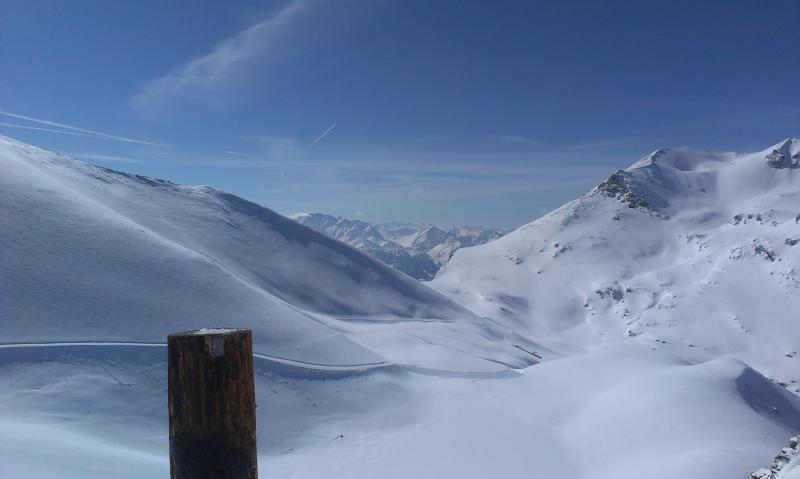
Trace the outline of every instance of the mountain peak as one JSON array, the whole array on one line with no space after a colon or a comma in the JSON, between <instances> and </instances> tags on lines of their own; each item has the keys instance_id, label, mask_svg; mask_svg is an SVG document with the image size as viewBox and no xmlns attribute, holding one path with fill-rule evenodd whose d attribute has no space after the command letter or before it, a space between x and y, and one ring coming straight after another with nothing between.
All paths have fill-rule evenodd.
<instances>
[{"instance_id":1,"label":"mountain peak","mask_svg":"<svg viewBox=\"0 0 800 479\"><path fill-rule=\"evenodd\" d=\"M764 151L768 166L778 169L795 169L800 168L800 140L794 137L790 137L776 144Z\"/></svg>"},{"instance_id":2,"label":"mountain peak","mask_svg":"<svg viewBox=\"0 0 800 479\"><path fill-rule=\"evenodd\" d=\"M658 159L666 155L670 150L666 148L659 148L650 153L646 155L636 162L627 168L626 167L626 171L630 171L646 167L650 165L656 164Z\"/></svg>"},{"instance_id":3,"label":"mountain peak","mask_svg":"<svg viewBox=\"0 0 800 479\"><path fill-rule=\"evenodd\" d=\"M794 147L796 148L799 144L800 146L800 139L799 139L795 137L788 137L774 146L774 148L789 148Z\"/></svg>"}]
</instances>

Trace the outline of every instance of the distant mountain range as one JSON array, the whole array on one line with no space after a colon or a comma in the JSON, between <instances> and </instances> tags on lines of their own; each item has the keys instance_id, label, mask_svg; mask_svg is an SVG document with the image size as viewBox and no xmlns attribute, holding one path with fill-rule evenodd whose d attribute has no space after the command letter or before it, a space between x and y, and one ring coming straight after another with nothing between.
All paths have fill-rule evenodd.
<instances>
[{"instance_id":1,"label":"distant mountain range","mask_svg":"<svg viewBox=\"0 0 800 479\"><path fill-rule=\"evenodd\" d=\"M506 230L479 226L464 226L441 228L433 225L396 222L376 224L318 213L297 213L289 217L302 224L330 237L348 244L393 267L414 278L421 280L432 280L437 272L452 256L454 252L460 248L484 244L505 235Z\"/></svg>"}]
</instances>

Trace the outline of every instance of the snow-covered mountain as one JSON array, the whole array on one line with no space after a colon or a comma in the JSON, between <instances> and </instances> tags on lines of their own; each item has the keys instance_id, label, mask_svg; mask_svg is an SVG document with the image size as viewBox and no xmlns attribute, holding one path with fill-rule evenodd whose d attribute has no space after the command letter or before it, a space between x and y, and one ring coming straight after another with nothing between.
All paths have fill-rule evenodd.
<instances>
[{"instance_id":1,"label":"snow-covered mountain","mask_svg":"<svg viewBox=\"0 0 800 479\"><path fill-rule=\"evenodd\" d=\"M800 255L800 141L789 138L765 150L750 154L718 153L688 149L660 149L648 155L626 169L617 171L587 194L490 244L458 251L433 283L439 290L481 314L537 338L584 348L629 337L655 348L669 344L693 354L734 355L790 384L800 381Z\"/></svg>"},{"instance_id":2,"label":"snow-covered mountain","mask_svg":"<svg viewBox=\"0 0 800 479\"><path fill-rule=\"evenodd\" d=\"M168 475L166 333L198 327L246 326L254 331L259 467L266 477L429 478L540 477L598 479L738 478L765 466L800 428L800 398L760 373L767 372L792 389L799 360L797 342L798 198L795 140L749 156L677 150L652 155L559 210L488 245L460 249L433 283L420 283L352 248L253 203L209 187L191 187L91 166L0 136L0 476L19 478L60 477L103 478L162 477ZM404 248L435 243L438 231L394 223L371 228ZM368 225L355 225L344 238L377 238Z\"/></svg>"},{"instance_id":3,"label":"snow-covered mountain","mask_svg":"<svg viewBox=\"0 0 800 479\"><path fill-rule=\"evenodd\" d=\"M256 352L308 362L339 364L380 362L392 355L387 348L377 355L368 345L381 342L389 320L417 327L420 346L439 343L428 332L436 322L458 317L465 333L477 342L497 327L483 321L439 293L356 250L249 201L207 186L182 186L167 181L123 173L83 163L0 136L0 204L4 205L0 221L0 261L4 268L0 280L0 328L4 342L101 341L162 341L167 333L215 324L252 327ZM491 357L487 352L497 347L487 340L474 354L503 362L525 361L524 353ZM356 325L364 318L384 318L371 328Z\"/></svg>"},{"instance_id":4,"label":"snow-covered mountain","mask_svg":"<svg viewBox=\"0 0 800 479\"><path fill-rule=\"evenodd\" d=\"M486 243L502 236L506 231L496 228L465 226L443 229L433 225L392 222L380 224L372 224L359 220L354 220L318 213L298 213L289 216L294 220L330 237L346 243L399 270L416 279L429 280L433 278L441 266L446 263L457 249Z\"/></svg>"}]
</instances>

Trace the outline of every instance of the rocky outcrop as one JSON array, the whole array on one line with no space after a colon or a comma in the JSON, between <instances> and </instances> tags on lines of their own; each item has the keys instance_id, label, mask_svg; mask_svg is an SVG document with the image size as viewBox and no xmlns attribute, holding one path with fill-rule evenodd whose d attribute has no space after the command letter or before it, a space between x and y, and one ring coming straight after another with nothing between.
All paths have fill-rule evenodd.
<instances>
[{"instance_id":1,"label":"rocky outcrop","mask_svg":"<svg viewBox=\"0 0 800 479\"><path fill-rule=\"evenodd\" d=\"M790 156L788 153L775 149L766 156L768 166L778 169L786 169L784 168L793 169L800 168L800 152Z\"/></svg>"},{"instance_id":2,"label":"rocky outcrop","mask_svg":"<svg viewBox=\"0 0 800 479\"><path fill-rule=\"evenodd\" d=\"M776 455L772 463L766 467L749 474L748 479L780 479L787 476L790 471L800 468L800 436L795 436L790 439L787 447L782 448L780 452Z\"/></svg>"},{"instance_id":3,"label":"rocky outcrop","mask_svg":"<svg viewBox=\"0 0 800 479\"><path fill-rule=\"evenodd\" d=\"M642 207L643 208L650 208L649 202L636 192L635 181L630 173L622 170L618 170L607 179L601 183L595 188L595 192L614 198L618 199L632 208Z\"/></svg>"},{"instance_id":4,"label":"rocky outcrop","mask_svg":"<svg viewBox=\"0 0 800 479\"><path fill-rule=\"evenodd\" d=\"M795 169L800 168L800 140L793 138L789 138L772 147L765 156L769 167L777 169Z\"/></svg>"}]
</instances>

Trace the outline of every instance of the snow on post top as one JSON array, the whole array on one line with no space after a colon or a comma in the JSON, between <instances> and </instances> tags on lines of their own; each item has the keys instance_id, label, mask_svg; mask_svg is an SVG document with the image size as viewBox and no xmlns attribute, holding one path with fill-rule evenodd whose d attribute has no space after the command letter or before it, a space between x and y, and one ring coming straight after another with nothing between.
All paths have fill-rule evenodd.
<instances>
[{"instance_id":1,"label":"snow on post top","mask_svg":"<svg viewBox=\"0 0 800 479\"><path fill-rule=\"evenodd\" d=\"M236 328L202 328L200 329L186 332L185 334L190 335L203 335L226 334L230 334L236 332L242 331L246 331L246 329Z\"/></svg>"}]
</instances>

